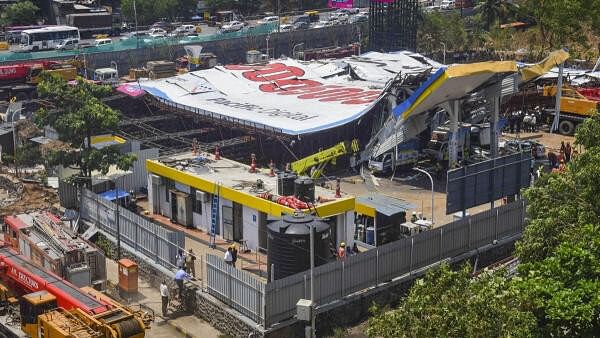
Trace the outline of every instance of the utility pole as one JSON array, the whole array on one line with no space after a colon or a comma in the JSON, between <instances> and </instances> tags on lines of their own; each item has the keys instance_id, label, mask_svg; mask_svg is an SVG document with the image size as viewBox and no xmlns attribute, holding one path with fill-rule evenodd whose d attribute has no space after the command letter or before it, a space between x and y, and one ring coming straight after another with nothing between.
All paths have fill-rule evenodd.
<instances>
[{"instance_id":1,"label":"utility pole","mask_svg":"<svg viewBox=\"0 0 600 338\"><path fill-rule=\"evenodd\" d=\"M432 177L431 174L424 170L416 167L414 167L413 170L415 170L424 174L430 179L431 185L431 219L432 225L434 222L434 182Z\"/></svg>"},{"instance_id":2,"label":"utility pole","mask_svg":"<svg viewBox=\"0 0 600 338\"><path fill-rule=\"evenodd\" d=\"M118 177L116 180L116 187L115 192L116 196L116 217L117 247L117 260L121 260L121 245L120 241L121 237L120 228L120 219L119 206L120 202L119 197L119 190Z\"/></svg>"},{"instance_id":3,"label":"utility pole","mask_svg":"<svg viewBox=\"0 0 600 338\"><path fill-rule=\"evenodd\" d=\"M277 0L277 9L278 25L277 32L280 33L281 19L280 4L280 0Z\"/></svg>"},{"instance_id":4,"label":"utility pole","mask_svg":"<svg viewBox=\"0 0 600 338\"><path fill-rule=\"evenodd\" d=\"M138 24L136 6L136 1L134 0L133 1L134 19L135 23L135 27L136 45L136 49L139 49L139 41L138 28Z\"/></svg>"},{"instance_id":5,"label":"utility pole","mask_svg":"<svg viewBox=\"0 0 600 338\"><path fill-rule=\"evenodd\" d=\"M315 262L314 257L315 253L314 246L314 233L315 229L314 226L314 222L310 222L310 264L311 268L310 272L311 280L311 291L310 298L312 306L311 313L311 329L310 327L311 334L311 338L316 337L316 309L314 293L314 272Z\"/></svg>"}]
</instances>

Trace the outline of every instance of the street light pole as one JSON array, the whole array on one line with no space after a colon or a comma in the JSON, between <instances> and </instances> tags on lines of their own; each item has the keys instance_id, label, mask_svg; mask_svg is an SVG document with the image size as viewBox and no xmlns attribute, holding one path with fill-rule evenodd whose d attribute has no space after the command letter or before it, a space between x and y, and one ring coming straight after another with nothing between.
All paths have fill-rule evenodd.
<instances>
[{"instance_id":1,"label":"street light pole","mask_svg":"<svg viewBox=\"0 0 600 338\"><path fill-rule=\"evenodd\" d=\"M315 309L316 311L314 292L314 268L315 264L314 255L315 254L314 247L314 233L315 229L314 226L314 222L310 222L310 267L311 284L310 282L311 291L310 298L312 306L311 313L311 326L310 330L311 332L310 337L312 338L316 337L316 316Z\"/></svg>"},{"instance_id":2,"label":"street light pole","mask_svg":"<svg viewBox=\"0 0 600 338\"><path fill-rule=\"evenodd\" d=\"M133 1L134 19L135 23L135 27L136 45L136 49L139 49L139 44L138 25L137 16L136 5L136 1L134 0Z\"/></svg>"},{"instance_id":3,"label":"street light pole","mask_svg":"<svg viewBox=\"0 0 600 338\"><path fill-rule=\"evenodd\" d=\"M443 42L441 42L441 44L443 47L443 63L445 66L446 62L446 44Z\"/></svg>"},{"instance_id":4,"label":"street light pole","mask_svg":"<svg viewBox=\"0 0 600 338\"><path fill-rule=\"evenodd\" d=\"M413 170L415 170L424 174L430 179L431 185L431 219L432 225L434 222L434 183L431 174L424 170L416 167L414 167Z\"/></svg>"},{"instance_id":5,"label":"street light pole","mask_svg":"<svg viewBox=\"0 0 600 338\"><path fill-rule=\"evenodd\" d=\"M119 197L119 187L118 178L117 177L116 182L116 217L117 247L117 260L121 260L121 244L120 221L119 206L120 202Z\"/></svg>"}]
</instances>

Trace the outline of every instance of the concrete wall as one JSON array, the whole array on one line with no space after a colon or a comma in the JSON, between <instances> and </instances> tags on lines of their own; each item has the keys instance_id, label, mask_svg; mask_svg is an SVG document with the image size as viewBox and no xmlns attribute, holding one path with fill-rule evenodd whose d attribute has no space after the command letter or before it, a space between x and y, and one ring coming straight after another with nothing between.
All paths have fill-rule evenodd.
<instances>
[{"instance_id":1,"label":"concrete wall","mask_svg":"<svg viewBox=\"0 0 600 338\"><path fill-rule=\"evenodd\" d=\"M278 57L282 55L291 56L295 45L304 43L304 49L309 49L333 46L345 46L351 43L359 41L359 36L364 37L368 36L368 24L347 24L300 31L276 33L269 34L269 49L271 57ZM112 61L117 63L120 76L128 74L129 68L143 66L148 61L165 59L174 60L178 57L185 55L182 45L166 46L133 50L113 51L85 55L89 70L98 68L109 67ZM244 37L197 43L204 47L203 51L215 53L220 64L241 63L246 63L246 52L253 49L260 50L266 53L266 35ZM23 61L10 61L5 64L19 63ZM70 59L73 57L69 56L55 59ZM302 50L299 46L296 51Z\"/></svg>"}]
</instances>

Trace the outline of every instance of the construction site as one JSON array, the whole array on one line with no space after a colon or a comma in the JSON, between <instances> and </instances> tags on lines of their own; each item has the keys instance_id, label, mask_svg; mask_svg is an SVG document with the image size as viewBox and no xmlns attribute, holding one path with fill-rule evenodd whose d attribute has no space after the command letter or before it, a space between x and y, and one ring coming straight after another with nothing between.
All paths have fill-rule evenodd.
<instances>
[{"instance_id":1,"label":"construction site","mask_svg":"<svg viewBox=\"0 0 600 338\"><path fill-rule=\"evenodd\" d=\"M246 51L244 63L224 64L200 45L185 45L185 55L133 65L126 73L116 61L108 67L93 68L82 58L43 59L0 65L0 188L0 337L122 338L163 337L318 337L332 335L334 328L363 323L373 302L386 306L399 300L415 279L439 264L470 262L475 273L512 255L515 241L520 238L526 223L526 203L520 194L544 173L565 171L563 143L575 146L573 136L578 126L599 111L600 103L600 59L589 71L569 68L570 53L559 49L534 62L489 61L447 65L414 51L416 1L396 2L388 8L412 15L394 21L393 30L411 34L388 36L386 5L379 3L370 7L372 51L360 52L361 44L310 49L277 58L256 50ZM101 86L111 93L97 103L119 112L115 130L97 130L74 147L60 127L34 125L36 113L60 116L65 108L37 92L48 73L68 91L86 85ZM87 168L51 163L58 153L77 156L94 150L108 158L111 151L133 157L132 166L123 170L116 161L105 167Z\"/></svg>"}]
</instances>

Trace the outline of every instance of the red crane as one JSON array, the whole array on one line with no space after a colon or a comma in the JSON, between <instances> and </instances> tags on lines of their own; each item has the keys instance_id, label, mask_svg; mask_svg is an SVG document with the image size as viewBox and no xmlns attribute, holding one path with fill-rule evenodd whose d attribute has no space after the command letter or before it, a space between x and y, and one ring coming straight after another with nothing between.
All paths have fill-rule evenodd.
<instances>
[{"instance_id":1,"label":"red crane","mask_svg":"<svg viewBox=\"0 0 600 338\"><path fill-rule=\"evenodd\" d=\"M111 305L95 298L80 289L62 278L37 266L0 241L0 279L16 289L28 293L45 290L54 295L57 299L58 306L68 310L78 308L91 315L104 313L110 309Z\"/></svg>"}]
</instances>

